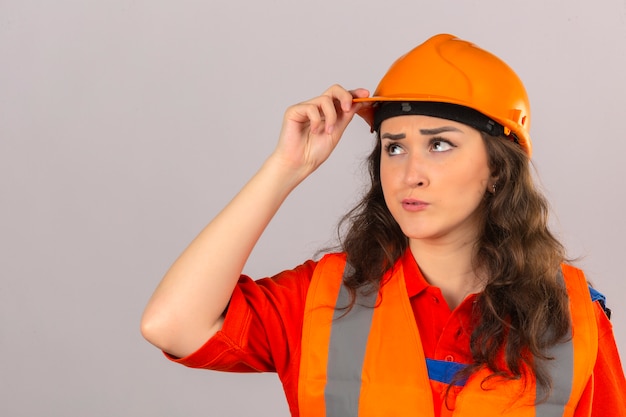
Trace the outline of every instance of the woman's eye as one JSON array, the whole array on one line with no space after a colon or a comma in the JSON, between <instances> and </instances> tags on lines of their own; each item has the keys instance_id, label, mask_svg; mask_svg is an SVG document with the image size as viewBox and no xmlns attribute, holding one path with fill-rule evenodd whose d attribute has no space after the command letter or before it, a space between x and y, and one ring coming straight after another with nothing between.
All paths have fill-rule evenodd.
<instances>
[{"instance_id":1,"label":"woman's eye","mask_svg":"<svg viewBox=\"0 0 626 417\"><path fill-rule=\"evenodd\" d=\"M390 144L386 146L386 150L388 155L397 155L403 153L403 151L402 147L397 144Z\"/></svg>"},{"instance_id":2,"label":"woman's eye","mask_svg":"<svg viewBox=\"0 0 626 417\"><path fill-rule=\"evenodd\" d=\"M433 140L430 145L430 147L431 151L436 152L443 152L451 150L454 146L450 142L443 140Z\"/></svg>"}]
</instances>

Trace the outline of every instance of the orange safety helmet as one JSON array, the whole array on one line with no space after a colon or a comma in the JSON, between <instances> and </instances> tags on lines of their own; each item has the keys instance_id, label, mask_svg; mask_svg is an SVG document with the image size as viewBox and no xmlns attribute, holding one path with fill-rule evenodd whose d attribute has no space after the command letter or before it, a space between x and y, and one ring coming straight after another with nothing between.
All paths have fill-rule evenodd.
<instances>
[{"instance_id":1,"label":"orange safety helmet","mask_svg":"<svg viewBox=\"0 0 626 417\"><path fill-rule=\"evenodd\" d=\"M496 56L468 42L447 34L439 34L426 41L395 61L381 80L372 97L355 99L354 102L412 102L445 103L475 110L491 119L501 126L500 132L518 142L530 157L532 150L532 146L529 134L530 120L530 109L528 96L521 80L510 67ZM375 131L378 127L373 119L367 121Z\"/></svg>"}]
</instances>

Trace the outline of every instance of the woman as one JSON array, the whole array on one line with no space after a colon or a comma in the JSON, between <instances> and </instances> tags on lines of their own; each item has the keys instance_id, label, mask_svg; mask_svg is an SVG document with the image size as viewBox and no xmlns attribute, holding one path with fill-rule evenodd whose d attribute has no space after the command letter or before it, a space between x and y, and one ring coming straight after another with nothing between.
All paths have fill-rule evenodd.
<instances>
[{"instance_id":1,"label":"woman","mask_svg":"<svg viewBox=\"0 0 626 417\"><path fill-rule=\"evenodd\" d=\"M564 250L547 228L547 203L533 185L529 169L531 150L528 100L522 82L508 66L493 55L451 35L436 35L396 61L381 81L373 97L364 89L348 91L337 85L328 89L323 95L287 109L277 147L250 182L196 238L168 271L148 304L142 322L143 335L172 359L188 366L239 372L276 371L281 379L293 416L490 415L525 416L589 416L626 415L626 384L608 318L595 291L590 291L581 271L564 263ZM369 158L371 186L359 205L345 217L348 227L339 252L257 282L241 275L244 264L265 227L290 192L327 159L355 114L362 116L377 134L377 143Z\"/></svg>"}]
</instances>

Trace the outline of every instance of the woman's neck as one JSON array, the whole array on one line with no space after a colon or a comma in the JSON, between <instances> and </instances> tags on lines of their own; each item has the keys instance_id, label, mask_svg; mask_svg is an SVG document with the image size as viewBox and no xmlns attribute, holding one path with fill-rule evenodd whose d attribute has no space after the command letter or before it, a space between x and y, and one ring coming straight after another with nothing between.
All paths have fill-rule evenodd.
<instances>
[{"instance_id":1,"label":"woman's neck","mask_svg":"<svg viewBox=\"0 0 626 417\"><path fill-rule=\"evenodd\" d=\"M454 309L470 294L482 291L485 285L486 277L474 268L473 260L475 253L475 246L473 242L456 242L444 244L439 243L435 244L418 240L410 240L410 249L424 277L430 284L439 288L450 309Z\"/></svg>"}]
</instances>

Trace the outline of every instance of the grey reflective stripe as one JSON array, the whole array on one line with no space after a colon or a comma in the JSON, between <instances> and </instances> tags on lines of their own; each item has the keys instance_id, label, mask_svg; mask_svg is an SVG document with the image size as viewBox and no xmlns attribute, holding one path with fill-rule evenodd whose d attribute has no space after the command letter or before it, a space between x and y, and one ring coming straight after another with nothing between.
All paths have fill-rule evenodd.
<instances>
[{"instance_id":1,"label":"grey reflective stripe","mask_svg":"<svg viewBox=\"0 0 626 417\"><path fill-rule=\"evenodd\" d=\"M368 296L359 296L352 310L347 314L341 308L349 304L350 298L348 290L342 285L337 298L330 337L327 368L327 382L325 390L326 417L357 417L361 384L361 376L367 343L377 296L376 292ZM353 269L347 264L344 273L344 277Z\"/></svg>"},{"instance_id":2,"label":"grey reflective stripe","mask_svg":"<svg viewBox=\"0 0 626 417\"><path fill-rule=\"evenodd\" d=\"M574 367L574 352L570 329L565 342L556 345L549 349L547 355L555 359L547 362L553 385L553 389L546 401L536 405L536 416L547 417L552 417L563 416L565 411L565 406L569 400L572 390ZM538 399L545 397L545 392L538 385L536 393ZM558 279L560 284L565 285L564 277L559 267Z\"/></svg>"}]
</instances>

